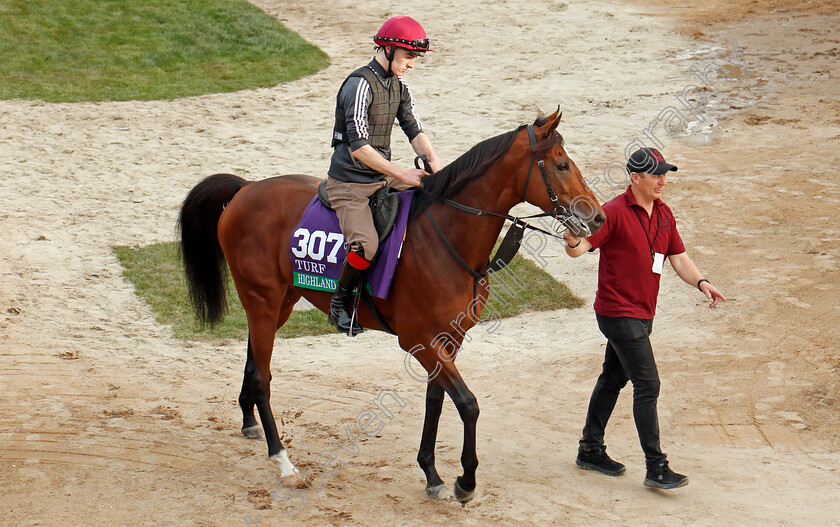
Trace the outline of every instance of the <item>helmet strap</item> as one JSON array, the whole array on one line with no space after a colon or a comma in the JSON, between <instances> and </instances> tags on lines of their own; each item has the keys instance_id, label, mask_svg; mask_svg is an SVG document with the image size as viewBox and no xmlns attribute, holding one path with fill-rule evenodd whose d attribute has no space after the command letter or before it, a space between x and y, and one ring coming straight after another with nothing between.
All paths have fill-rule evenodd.
<instances>
[{"instance_id":1,"label":"helmet strap","mask_svg":"<svg viewBox=\"0 0 840 527\"><path fill-rule=\"evenodd\" d=\"M396 46L389 46L390 50L386 53L386 57L388 60L388 65L387 76L389 77L393 75L392 68L392 64L395 54Z\"/></svg>"}]
</instances>

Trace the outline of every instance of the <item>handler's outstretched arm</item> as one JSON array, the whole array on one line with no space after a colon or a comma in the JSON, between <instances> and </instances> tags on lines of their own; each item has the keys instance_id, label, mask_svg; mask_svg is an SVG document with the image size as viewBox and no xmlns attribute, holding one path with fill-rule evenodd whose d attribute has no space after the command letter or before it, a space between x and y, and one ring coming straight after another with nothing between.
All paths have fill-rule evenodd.
<instances>
[{"instance_id":1,"label":"handler's outstretched arm","mask_svg":"<svg viewBox=\"0 0 840 527\"><path fill-rule=\"evenodd\" d=\"M711 302L710 308L716 307L720 301L726 302L725 297L709 281L705 280L693 261L688 256L686 252L669 256L669 260L677 275L687 283L701 290Z\"/></svg>"}]
</instances>

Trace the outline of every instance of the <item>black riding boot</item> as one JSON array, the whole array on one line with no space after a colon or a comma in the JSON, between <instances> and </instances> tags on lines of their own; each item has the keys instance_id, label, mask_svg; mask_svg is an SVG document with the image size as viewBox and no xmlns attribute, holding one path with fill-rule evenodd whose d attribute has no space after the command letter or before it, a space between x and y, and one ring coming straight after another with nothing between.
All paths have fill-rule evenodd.
<instances>
[{"instance_id":1,"label":"black riding boot","mask_svg":"<svg viewBox=\"0 0 840 527\"><path fill-rule=\"evenodd\" d=\"M353 319L349 308L353 298L352 292L356 283L364 271L354 267L347 261L345 261L339 278L335 293L330 302L330 310L328 316L328 320L339 332L347 334L350 336L355 336L363 331L357 320Z\"/></svg>"}]
</instances>

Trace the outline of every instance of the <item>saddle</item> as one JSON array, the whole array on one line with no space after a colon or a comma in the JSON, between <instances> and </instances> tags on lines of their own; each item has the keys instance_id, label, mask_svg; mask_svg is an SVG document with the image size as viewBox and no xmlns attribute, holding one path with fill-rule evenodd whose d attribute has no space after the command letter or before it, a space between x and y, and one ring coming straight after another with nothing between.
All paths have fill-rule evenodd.
<instances>
[{"instance_id":1,"label":"saddle","mask_svg":"<svg viewBox=\"0 0 840 527\"><path fill-rule=\"evenodd\" d=\"M381 244L392 230L398 216L400 201L395 188L388 186L384 186L376 191L369 199L369 206L370 206L375 227L379 238ZM317 195L321 203L328 209L333 210L328 197L326 189L327 179L318 185Z\"/></svg>"}]
</instances>

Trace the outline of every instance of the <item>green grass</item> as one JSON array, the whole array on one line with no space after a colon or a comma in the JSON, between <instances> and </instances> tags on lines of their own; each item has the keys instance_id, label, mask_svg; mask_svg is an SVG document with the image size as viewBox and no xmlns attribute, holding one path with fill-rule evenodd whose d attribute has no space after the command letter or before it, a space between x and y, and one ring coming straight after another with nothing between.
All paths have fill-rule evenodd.
<instances>
[{"instance_id":1,"label":"green grass","mask_svg":"<svg viewBox=\"0 0 840 527\"><path fill-rule=\"evenodd\" d=\"M564 284L558 281L532 261L517 254L506 269L490 275L491 293L488 304L488 313L482 313L482 319L490 313L495 314L503 318L514 316L527 312L554 310L564 308L576 308L584 305L584 300L576 295ZM524 288L516 284L521 283L525 284Z\"/></svg>"},{"instance_id":2,"label":"green grass","mask_svg":"<svg viewBox=\"0 0 840 527\"><path fill-rule=\"evenodd\" d=\"M200 327L194 318L176 242L166 242L143 247L131 246L115 246L114 251L124 269L124 277L134 285L136 293L149 305L159 323L172 326L175 337L192 340L214 340L228 338L245 340L247 336L247 323L244 311L236 295L233 282L229 280L228 301L229 311L224 321L212 329ZM510 272L527 285L524 289L512 288L515 294L492 294L487 312L504 318L530 311L539 311L581 307L584 301L575 295L564 285L539 268L534 262L517 255L509 267ZM334 329L326 322L326 315L317 309L305 311L295 311L288 322L279 330L278 336L284 338L333 333ZM517 282L507 274L502 272L497 276L491 275L491 285L498 279L510 285ZM498 298L503 298L507 305L502 305Z\"/></svg>"},{"instance_id":3,"label":"green grass","mask_svg":"<svg viewBox=\"0 0 840 527\"><path fill-rule=\"evenodd\" d=\"M229 310L223 322L212 328L200 326L194 316L176 241L139 247L135 246L117 246L113 248L124 269L124 277L134 285L136 293L149 305L159 323L171 326L177 338L193 340L215 340L228 338L246 340L248 333L247 318L237 296L232 279L228 279L228 302ZM333 329L326 321L326 315L316 309L305 311L295 311L287 322L278 332L278 336L285 338L331 333Z\"/></svg>"},{"instance_id":4,"label":"green grass","mask_svg":"<svg viewBox=\"0 0 840 527\"><path fill-rule=\"evenodd\" d=\"M271 86L311 74L327 66L329 61L327 55L245 0L0 0L0 99L38 99L51 102L138 100L164 99Z\"/></svg>"}]
</instances>

